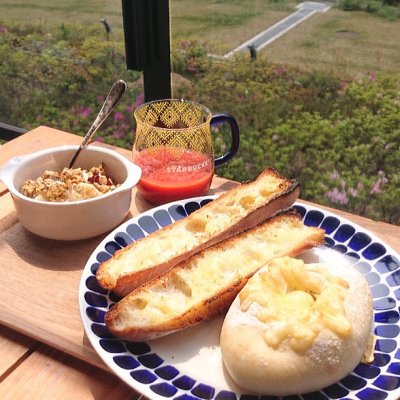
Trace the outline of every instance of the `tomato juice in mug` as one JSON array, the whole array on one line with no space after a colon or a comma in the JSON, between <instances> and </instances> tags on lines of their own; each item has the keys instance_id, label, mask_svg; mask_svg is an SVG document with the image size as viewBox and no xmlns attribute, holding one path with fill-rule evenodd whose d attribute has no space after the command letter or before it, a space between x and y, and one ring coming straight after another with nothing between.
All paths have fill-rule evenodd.
<instances>
[{"instance_id":1,"label":"tomato juice in mug","mask_svg":"<svg viewBox=\"0 0 400 400\"><path fill-rule=\"evenodd\" d=\"M200 196L206 193L210 187L214 172L214 162L206 156L202 154L191 150L164 147L155 149L145 149L137 155L136 162L142 169L142 177L138 185L138 187L144 198L154 203L160 204L178 199Z\"/></svg>"},{"instance_id":2,"label":"tomato juice in mug","mask_svg":"<svg viewBox=\"0 0 400 400\"><path fill-rule=\"evenodd\" d=\"M133 150L134 161L142 170L142 175L137 187L143 198L155 204L161 204L186 198L201 196L207 193L210 187L214 173L214 167L229 161L237 153L239 142L239 131L235 119L228 114L219 114L213 116L207 108L194 102L182 100L161 100L144 104L135 110L136 128L136 135ZM228 122L231 129L231 148L226 154L214 160L210 125L219 123Z\"/></svg>"}]
</instances>

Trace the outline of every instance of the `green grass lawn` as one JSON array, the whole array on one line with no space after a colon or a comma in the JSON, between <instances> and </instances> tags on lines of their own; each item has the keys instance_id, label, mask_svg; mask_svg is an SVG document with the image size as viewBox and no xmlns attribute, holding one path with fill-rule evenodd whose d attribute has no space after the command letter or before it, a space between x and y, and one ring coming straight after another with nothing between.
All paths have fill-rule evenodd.
<instances>
[{"instance_id":1,"label":"green grass lawn","mask_svg":"<svg viewBox=\"0 0 400 400\"><path fill-rule=\"evenodd\" d=\"M325 13L319 13L313 16L282 37L277 41L264 48L263 55L276 62L300 66L307 69L320 69L346 73L355 73L360 72L364 73L380 71L395 72L400 71L400 21L391 21L362 12L345 12L334 8Z\"/></svg>"},{"instance_id":2,"label":"green grass lawn","mask_svg":"<svg viewBox=\"0 0 400 400\"><path fill-rule=\"evenodd\" d=\"M308 69L330 69L336 72L357 73L366 73L372 71L398 71L400 67L400 23L391 21L361 12L346 12L333 8L327 12L316 14L265 48L260 54L277 63L296 65ZM295 10L296 3L292 1L242 0L170 0L172 42L195 39L208 42L220 54L224 54L280 20ZM60 1L48 0L0 0L0 19L18 21L46 26L73 23L100 23L100 18L107 18L111 25L114 33L122 36L122 25L121 4L119 0L87 0L83 1L71 0Z\"/></svg>"},{"instance_id":3,"label":"green grass lawn","mask_svg":"<svg viewBox=\"0 0 400 400\"><path fill-rule=\"evenodd\" d=\"M0 19L18 21L31 24L41 24L45 26L63 23L72 23L83 22L85 23L96 22L105 17L115 26L121 28L122 24L121 2L117 0L84 0L86 1L72 0L0 0Z\"/></svg>"},{"instance_id":4,"label":"green grass lawn","mask_svg":"<svg viewBox=\"0 0 400 400\"><path fill-rule=\"evenodd\" d=\"M194 39L200 39L208 42L221 54L225 54L245 41L274 24L294 11L296 3L292 1L277 2L246 0L237 1L233 0L209 1L177 0L171 0L171 13L172 17L171 26L173 40Z\"/></svg>"}]
</instances>

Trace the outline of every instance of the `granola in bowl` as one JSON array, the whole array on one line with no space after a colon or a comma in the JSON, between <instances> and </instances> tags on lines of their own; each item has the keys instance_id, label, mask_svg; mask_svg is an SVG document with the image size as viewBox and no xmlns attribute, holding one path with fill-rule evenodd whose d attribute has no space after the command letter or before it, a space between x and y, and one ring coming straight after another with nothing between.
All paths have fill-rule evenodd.
<instances>
[{"instance_id":1,"label":"granola in bowl","mask_svg":"<svg viewBox=\"0 0 400 400\"><path fill-rule=\"evenodd\" d=\"M68 202L82 200L97 197L114 190L118 185L114 183L112 179L106 174L103 164L100 164L88 170L80 168L65 168L60 172L46 170L42 175L35 180L28 180L23 183L21 190L22 194L33 199L51 202Z\"/></svg>"}]
</instances>

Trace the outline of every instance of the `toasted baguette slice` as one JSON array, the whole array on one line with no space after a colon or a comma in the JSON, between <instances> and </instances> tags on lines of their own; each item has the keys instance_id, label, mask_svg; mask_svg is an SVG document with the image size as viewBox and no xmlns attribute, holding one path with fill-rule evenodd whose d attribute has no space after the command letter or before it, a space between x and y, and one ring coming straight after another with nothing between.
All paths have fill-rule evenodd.
<instances>
[{"instance_id":1,"label":"toasted baguette slice","mask_svg":"<svg viewBox=\"0 0 400 400\"><path fill-rule=\"evenodd\" d=\"M271 168L267 168L254 182L242 184L235 188L223 194L205 206L197 210L187 217L153 233L138 241L132 243L123 249L117 251L114 256L100 265L97 271L96 276L101 286L123 296L144 283L160 276L175 265L196 253L244 230L254 226L280 210L291 206L298 198L300 187L296 180L289 180L282 177Z\"/></svg>"},{"instance_id":2,"label":"toasted baguette slice","mask_svg":"<svg viewBox=\"0 0 400 400\"><path fill-rule=\"evenodd\" d=\"M295 211L282 212L261 224L195 255L175 267L159 278L145 284L132 292L111 308L106 315L105 322L110 332L117 337L134 341L150 340L194 325L202 321L211 319L220 313L226 311L237 294L251 276L260 268L272 259L286 255L292 256L322 243L324 239L324 231L318 228L305 226Z\"/></svg>"}]
</instances>

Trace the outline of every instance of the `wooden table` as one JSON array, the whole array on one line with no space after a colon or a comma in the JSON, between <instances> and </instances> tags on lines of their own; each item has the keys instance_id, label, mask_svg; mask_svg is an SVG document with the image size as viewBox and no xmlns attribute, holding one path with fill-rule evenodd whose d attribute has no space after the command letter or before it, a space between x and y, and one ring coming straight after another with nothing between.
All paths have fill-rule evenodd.
<instances>
[{"instance_id":1,"label":"wooden table","mask_svg":"<svg viewBox=\"0 0 400 400\"><path fill-rule=\"evenodd\" d=\"M18 223L10 195L4 185L0 183L0 262L1 268L0 295L0 399L59 399L76 398L81 400L90 399L136 399L139 395L112 374L94 351L85 335L78 310L78 287L82 270L88 258L103 237L69 243L52 241L36 237L27 231ZM0 147L0 166L12 157L59 145L80 143L81 137L46 127L39 127ZM400 252L400 227L374 221L337 210L321 207L349 219L374 233L396 250ZM146 202L134 190L131 208L131 216L151 208L150 204ZM233 187L238 183L215 177L210 193L218 193ZM113 148L128 158L132 155L128 150ZM93 145L111 147L97 142Z\"/></svg>"}]
</instances>

